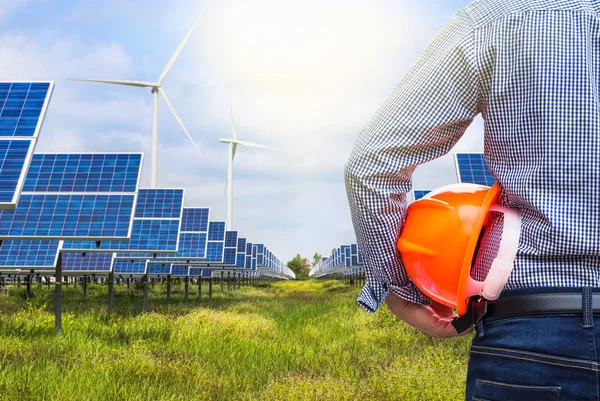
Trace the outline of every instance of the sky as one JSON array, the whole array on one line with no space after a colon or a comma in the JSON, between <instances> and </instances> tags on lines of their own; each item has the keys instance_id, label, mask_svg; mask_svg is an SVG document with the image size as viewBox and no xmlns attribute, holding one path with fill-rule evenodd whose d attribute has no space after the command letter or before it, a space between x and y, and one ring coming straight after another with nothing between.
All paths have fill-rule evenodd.
<instances>
[{"instance_id":1,"label":"sky","mask_svg":"<svg viewBox=\"0 0 600 401\"><path fill-rule=\"evenodd\" d=\"M185 188L185 207L211 207L211 220L226 220L226 178L228 149L217 138L231 138L230 102L239 139L275 147L277 151L238 147L234 164L234 205L233 228L253 242L266 244L282 261L289 261L297 254L310 258L317 251L325 256L338 245L356 242L344 185L343 169L358 135L445 21L469 1L347 0L218 0L208 1L170 0L0 0L0 80L55 80L55 90L35 152L145 152L141 188L150 186L152 96L149 89L69 81L73 78L155 81L199 14L203 15L162 86L206 160L201 159L163 102L159 100L159 123L158 188ZM452 155L453 151L483 151L483 123L479 116L450 154L417 168L413 177L413 188L430 189L457 181Z\"/></svg>"}]
</instances>

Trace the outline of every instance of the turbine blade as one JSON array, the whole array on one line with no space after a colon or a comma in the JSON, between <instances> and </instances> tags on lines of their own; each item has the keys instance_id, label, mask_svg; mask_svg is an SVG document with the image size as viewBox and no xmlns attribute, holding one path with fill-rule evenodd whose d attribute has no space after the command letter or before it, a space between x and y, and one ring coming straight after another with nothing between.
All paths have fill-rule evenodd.
<instances>
[{"instance_id":1,"label":"turbine blade","mask_svg":"<svg viewBox=\"0 0 600 401\"><path fill-rule=\"evenodd\" d=\"M141 81L121 80L105 80L83 79L68 79L66 80L76 81L89 82L102 83L119 85L139 87L151 87L155 86L155 83Z\"/></svg>"},{"instance_id":2,"label":"turbine blade","mask_svg":"<svg viewBox=\"0 0 600 401\"><path fill-rule=\"evenodd\" d=\"M188 32L181 43L176 50L162 72L158 80L158 84L162 84L163 81L173 65L185 45L191 34L198 22L203 12L201 12Z\"/></svg>"},{"instance_id":3,"label":"turbine blade","mask_svg":"<svg viewBox=\"0 0 600 401\"><path fill-rule=\"evenodd\" d=\"M232 154L232 163L233 161L234 160L236 151L237 145L236 143L231 144L233 145Z\"/></svg>"},{"instance_id":4,"label":"turbine blade","mask_svg":"<svg viewBox=\"0 0 600 401\"><path fill-rule=\"evenodd\" d=\"M191 142L199 154L202 159L206 162L206 160L202 154L199 148L185 127L183 123L178 115L175 110L170 103L164 89L160 88L158 90L163 99L172 113L184 132Z\"/></svg>"},{"instance_id":5,"label":"turbine blade","mask_svg":"<svg viewBox=\"0 0 600 401\"><path fill-rule=\"evenodd\" d=\"M231 99L230 102L230 113L231 119L232 131L234 140L237 140L237 137L235 129L233 115Z\"/></svg>"},{"instance_id":6,"label":"turbine blade","mask_svg":"<svg viewBox=\"0 0 600 401\"><path fill-rule=\"evenodd\" d=\"M244 146L259 148L261 148L273 150L278 150L278 149L264 145L254 143L250 142L242 141L237 141L237 144Z\"/></svg>"}]
</instances>

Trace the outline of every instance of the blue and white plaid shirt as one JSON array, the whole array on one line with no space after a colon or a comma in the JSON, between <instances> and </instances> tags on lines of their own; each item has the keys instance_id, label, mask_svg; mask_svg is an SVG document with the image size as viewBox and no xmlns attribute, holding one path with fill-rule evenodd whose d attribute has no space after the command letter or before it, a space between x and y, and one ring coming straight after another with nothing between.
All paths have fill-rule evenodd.
<instances>
[{"instance_id":1,"label":"blue and white plaid shirt","mask_svg":"<svg viewBox=\"0 0 600 401\"><path fill-rule=\"evenodd\" d=\"M345 170L346 186L358 243L363 253L368 282L357 301L367 310L374 312L391 292L409 301L427 305L428 299L408 280L395 244L403 223L407 204L405 195L411 188L411 176L416 166L448 153L480 112L484 120L484 152L489 168L501 187L500 204L521 210L523 217L521 238L515 267L506 288L545 286L600 286L600 17L600 1L537 0L481 0L473 2L455 14L440 31L359 136ZM502 223L497 219L481 241L485 251L477 258L476 269L485 269L501 231Z\"/></svg>"}]
</instances>

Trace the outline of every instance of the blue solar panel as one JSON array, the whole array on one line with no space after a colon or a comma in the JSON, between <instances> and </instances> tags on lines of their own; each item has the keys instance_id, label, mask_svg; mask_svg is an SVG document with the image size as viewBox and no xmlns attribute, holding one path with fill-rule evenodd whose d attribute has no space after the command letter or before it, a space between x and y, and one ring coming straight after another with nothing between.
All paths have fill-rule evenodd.
<instances>
[{"instance_id":1,"label":"blue solar panel","mask_svg":"<svg viewBox=\"0 0 600 401\"><path fill-rule=\"evenodd\" d=\"M238 232L236 231L226 231L225 240L225 247L228 248L233 248L237 250L237 242Z\"/></svg>"},{"instance_id":2,"label":"blue solar panel","mask_svg":"<svg viewBox=\"0 0 600 401\"><path fill-rule=\"evenodd\" d=\"M184 191L183 189L140 189L136 206L135 218L162 219L182 219Z\"/></svg>"},{"instance_id":3,"label":"blue solar panel","mask_svg":"<svg viewBox=\"0 0 600 401\"><path fill-rule=\"evenodd\" d=\"M183 212L181 232L208 232L208 225L209 221L210 209L208 208L185 208Z\"/></svg>"},{"instance_id":4,"label":"blue solar panel","mask_svg":"<svg viewBox=\"0 0 600 401\"><path fill-rule=\"evenodd\" d=\"M39 240L46 239L125 240L130 236L131 224L137 189L135 186L131 192L108 193L30 192L24 191L15 210L0 210L0 239L34 239ZM130 164L138 176L141 170L142 154L132 154L130 158ZM56 173L64 176L71 166L66 163L55 164L50 174ZM116 180L122 172L111 160L105 159L106 163L114 165L112 175ZM43 186L37 188L34 184L30 189L48 189Z\"/></svg>"},{"instance_id":5,"label":"blue solar panel","mask_svg":"<svg viewBox=\"0 0 600 401\"><path fill-rule=\"evenodd\" d=\"M156 258L165 261L176 261L180 259L192 260L197 259L205 259L206 254L208 231L208 222L209 208L184 208L182 215L181 229L179 233L178 250L177 254L167 255L156 255ZM115 258L132 259L130 258L151 259L155 257L154 253L118 253Z\"/></svg>"},{"instance_id":6,"label":"blue solar panel","mask_svg":"<svg viewBox=\"0 0 600 401\"><path fill-rule=\"evenodd\" d=\"M0 268L27 269L34 269L55 268L58 256L59 241L15 241L7 240L2 242L0 249Z\"/></svg>"},{"instance_id":7,"label":"blue solar panel","mask_svg":"<svg viewBox=\"0 0 600 401\"><path fill-rule=\"evenodd\" d=\"M212 270L196 267L190 267L189 270L189 275L194 277L211 278L213 277L213 272Z\"/></svg>"},{"instance_id":8,"label":"blue solar panel","mask_svg":"<svg viewBox=\"0 0 600 401\"><path fill-rule=\"evenodd\" d=\"M173 265L171 267L171 275L174 276L180 276L180 277L189 275L189 266Z\"/></svg>"},{"instance_id":9,"label":"blue solar panel","mask_svg":"<svg viewBox=\"0 0 600 401\"><path fill-rule=\"evenodd\" d=\"M17 202L31 159L52 93L54 86L52 82L33 83L29 82L0 82L0 209L13 209Z\"/></svg>"},{"instance_id":10,"label":"blue solar panel","mask_svg":"<svg viewBox=\"0 0 600 401\"><path fill-rule=\"evenodd\" d=\"M237 251L236 268L245 268L246 262L246 238L238 238Z\"/></svg>"},{"instance_id":11,"label":"blue solar panel","mask_svg":"<svg viewBox=\"0 0 600 401\"><path fill-rule=\"evenodd\" d=\"M34 140L3 140L0 140L0 207L7 208L14 208L15 199L19 193L19 182L24 175L28 159L28 153L34 146Z\"/></svg>"},{"instance_id":12,"label":"blue solar panel","mask_svg":"<svg viewBox=\"0 0 600 401\"><path fill-rule=\"evenodd\" d=\"M223 263L225 243L225 222L218 222L210 221L209 226L208 239L207 244L205 260L208 263Z\"/></svg>"},{"instance_id":13,"label":"blue solar panel","mask_svg":"<svg viewBox=\"0 0 600 401\"><path fill-rule=\"evenodd\" d=\"M235 266L236 264L237 257L237 253L235 248L226 248L224 249L223 260L223 264L226 265L231 266Z\"/></svg>"},{"instance_id":14,"label":"blue solar panel","mask_svg":"<svg viewBox=\"0 0 600 401\"><path fill-rule=\"evenodd\" d=\"M123 153L101 154L34 154L22 192L136 192L138 187L140 168L142 161L142 154L129 154Z\"/></svg>"},{"instance_id":15,"label":"blue solar panel","mask_svg":"<svg viewBox=\"0 0 600 401\"><path fill-rule=\"evenodd\" d=\"M137 250L144 252L172 252L177 249L178 229L180 224L179 220L143 220L135 219L133 223L132 233L130 241L102 241L99 248L94 241L65 241L64 246L65 252L73 252L79 250L85 250L89 252L104 252L124 250L132 251ZM132 255L131 257L138 257Z\"/></svg>"},{"instance_id":16,"label":"blue solar panel","mask_svg":"<svg viewBox=\"0 0 600 401\"><path fill-rule=\"evenodd\" d=\"M256 252L257 266L263 266L264 264L264 244L257 244L253 246L256 248Z\"/></svg>"},{"instance_id":17,"label":"blue solar panel","mask_svg":"<svg viewBox=\"0 0 600 401\"><path fill-rule=\"evenodd\" d=\"M205 261L211 263L222 263L223 261L224 246L223 242L213 241L207 241L207 249Z\"/></svg>"},{"instance_id":18,"label":"blue solar panel","mask_svg":"<svg viewBox=\"0 0 600 401\"><path fill-rule=\"evenodd\" d=\"M488 186L492 186L495 182L495 180L491 173L482 153L456 153L456 161L460 183L470 183Z\"/></svg>"},{"instance_id":19,"label":"blue solar panel","mask_svg":"<svg viewBox=\"0 0 600 401\"><path fill-rule=\"evenodd\" d=\"M219 264L236 265L237 235L237 231L233 232L225 232L225 222L210 222L209 224L208 241L206 241L206 251L204 259L200 260L192 258L182 257L183 260L176 261L172 258L167 259L173 261L173 263L184 263L190 265ZM226 237L232 247L226 249L225 247ZM225 258L227 258L227 263L225 263Z\"/></svg>"},{"instance_id":20,"label":"blue solar panel","mask_svg":"<svg viewBox=\"0 0 600 401\"><path fill-rule=\"evenodd\" d=\"M225 227L226 223L225 222L221 222L211 221L210 223L209 221L208 241L224 241L225 239Z\"/></svg>"},{"instance_id":21,"label":"blue solar panel","mask_svg":"<svg viewBox=\"0 0 600 401\"><path fill-rule=\"evenodd\" d=\"M130 227L135 199L135 195L112 195L22 194L16 209L12 210L0 210L0 238L7 239L90 239L126 239L130 234Z\"/></svg>"},{"instance_id":22,"label":"blue solar panel","mask_svg":"<svg viewBox=\"0 0 600 401\"><path fill-rule=\"evenodd\" d=\"M113 268L114 274L131 275L144 275L146 272L147 264L147 260L136 260L114 259Z\"/></svg>"},{"instance_id":23,"label":"blue solar panel","mask_svg":"<svg viewBox=\"0 0 600 401\"><path fill-rule=\"evenodd\" d=\"M65 241L63 248L66 252L77 250L85 250L91 252L123 251L150 252L154 253L169 252L176 253L178 246L179 230L183 206L184 189L140 189L136 209L136 215L133 224L130 241L103 241L98 248L96 241ZM142 256L128 253L127 258L146 258Z\"/></svg>"},{"instance_id":24,"label":"blue solar panel","mask_svg":"<svg viewBox=\"0 0 600 401\"><path fill-rule=\"evenodd\" d=\"M362 259L363 258L359 257L359 252L357 244L351 244L350 248L351 256L351 266L354 267L358 267L362 266Z\"/></svg>"},{"instance_id":25,"label":"blue solar panel","mask_svg":"<svg viewBox=\"0 0 600 401\"><path fill-rule=\"evenodd\" d=\"M148 263L147 268L147 274L150 275L169 275L171 271L171 264L169 263Z\"/></svg>"},{"instance_id":26,"label":"blue solar panel","mask_svg":"<svg viewBox=\"0 0 600 401\"><path fill-rule=\"evenodd\" d=\"M225 240L223 258L223 264L230 266L235 266L237 262L238 232L236 231L227 231L225 234Z\"/></svg>"},{"instance_id":27,"label":"blue solar panel","mask_svg":"<svg viewBox=\"0 0 600 401\"><path fill-rule=\"evenodd\" d=\"M422 198L430 192L432 191L430 190L414 190L414 199L415 201L418 200Z\"/></svg>"},{"instance_id":28,"label":"blue solar panel","mask_svg":"<svg viewBox=\"0 0 600 401\"><path fill-rule=\"evenodd\" d=\"M88 253L84 255L80 253L63 253L62 258L62 266L63 272L109 273L111 271L113 260L113 253Z\"/></svg>"}]
</instances>

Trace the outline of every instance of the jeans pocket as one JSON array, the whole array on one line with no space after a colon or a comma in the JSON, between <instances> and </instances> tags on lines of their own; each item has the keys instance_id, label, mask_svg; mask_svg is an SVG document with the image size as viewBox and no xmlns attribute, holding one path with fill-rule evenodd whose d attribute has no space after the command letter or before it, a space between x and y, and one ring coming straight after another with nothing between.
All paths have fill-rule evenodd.
<instances>
[{"instance_id":1,"label":"jeans pocket","mask_svg":"<svg viewBox=\"0 0 600 401\"><path fill-rule=\"evenodd\" d=\"M472 397L471 401L502 401L506 400L517 401L559 401L561 386L540 386L528 385L512 384L493 381L477 379L474 391Z\"/></svg>"}]
</instances>

